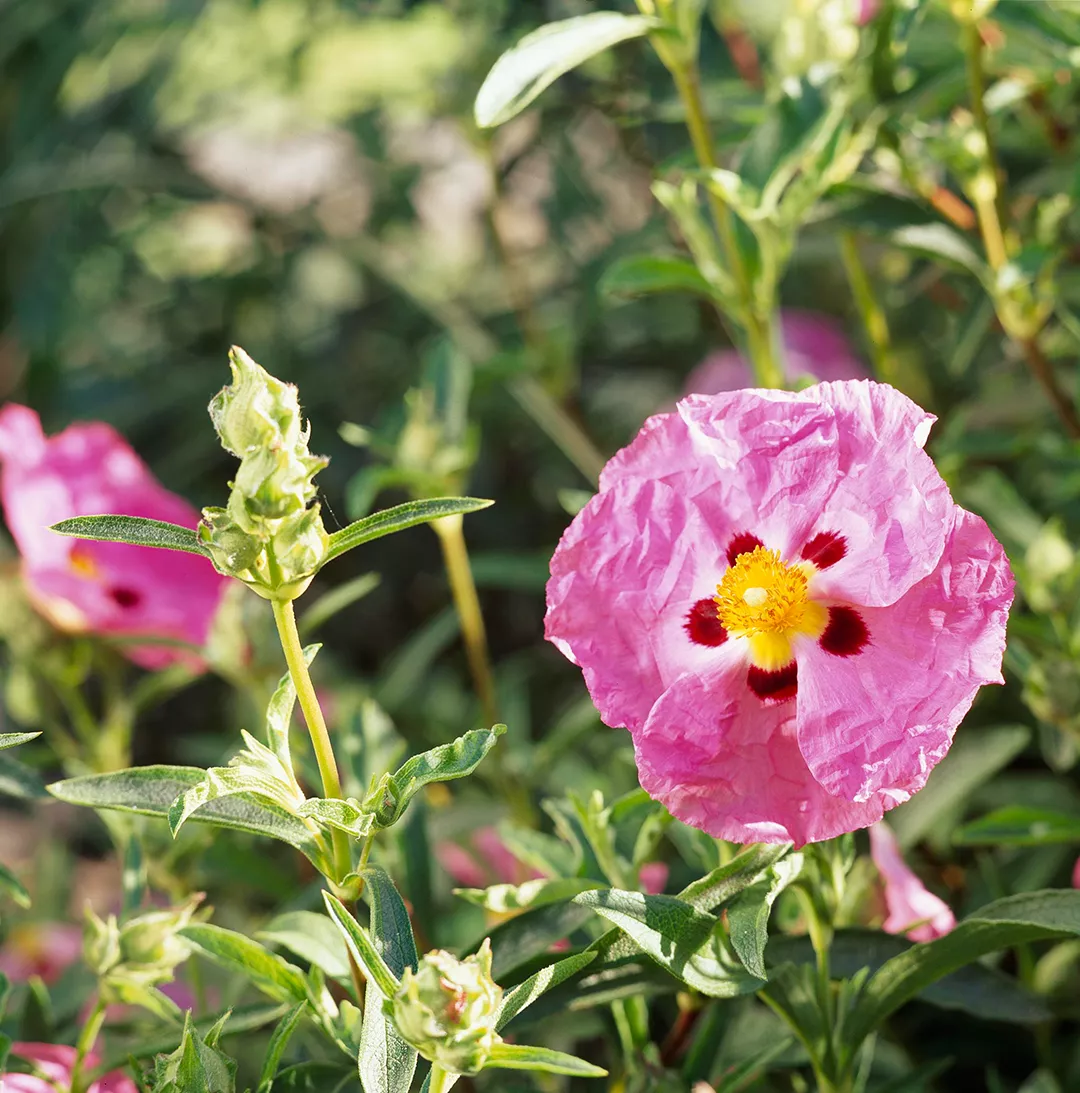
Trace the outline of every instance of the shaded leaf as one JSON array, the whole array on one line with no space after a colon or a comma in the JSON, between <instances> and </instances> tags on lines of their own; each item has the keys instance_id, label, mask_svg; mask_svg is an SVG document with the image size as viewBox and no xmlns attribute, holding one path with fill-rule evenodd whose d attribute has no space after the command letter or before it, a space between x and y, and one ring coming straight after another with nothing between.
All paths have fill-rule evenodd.
<instances>
[{"instance_id":1,"label":"shaded leaf","mask_svg":"<svg viewBox=\"0 0 1080 1093\"><path fill-rule=\"evenodd\" d=\"M762 980L766 978L764 955L768 937L768 925L772 907L776 899L791 882L797 878L803 866L803 854L792 854L768 868L764 877L738 894L727 907L728 927L731 944L739 958L750 972Z\"/></svg>"},{"instance_id":2,"label":"shaded leaf","mask_svg":"<svg viewBox=\"0 0 1080 1093\"><path fill-rule=\"evenodd\" d=\"M281 1020L275 1028L268 1045L257 1093L270 1093L274 1085L274 1079L290 1039L306 1009L306 1003L297 1003Z\"/></svg>"},{"instance_id":3,"label":"shaded leaf","mask_svg":"<svg viewBox=\"0 0 1080 1093\"><path fill-rule=\"evenodd\" d=\"M475 102L475 118L481 129L496 126L509 120L526 107L559 77L599 53L623 41L643 36L656 25L654 21L639 15L627 15L610 11L600 11L548 24L527 35L498 59L481 86Z\"/></svg>"},{"instance_id":4,"label":"shaded leaf","mask_svg":"<svg viewBox=\"0 0 1080 1093\"><path fill-rule=\"evenodd\" d=\"M10 756L0 755L0 794L19 799L28 800L40 799L46 796L45 789L38 774L29 767Z\"/></svg>"},{"instance_id":5,"label":"shaded leaf","mask_svg":"<svg viewBox=\"0 0 1080 1093\"><path fill-rule=\"evenodd\" d=\"M710 911L719 906L756 881L768 869L783 858L791 850L791 844L768 844L761 843L748 845L728 863L713 870L705 876L687 886L678 895L679 899L700 911Z\"/></svg>"},{"instance_id":6,"label":"shaded leaf","mask_svg":"<svg viewBox=\"0 0 1080 1093\"><path fill-rule=\"evenodd\" d=\"M180 551L209 557L208 553L199 542L194 529L148 518L116 515L86 515L63 520L51 526L51 530L61 534L91 540L121 543Z\"/></svg>"},{"instance_id":7,"label":"shaded leaf","mask_svg":"<svg viewBox=\"0 0 1080 1093\"><path fill-rule=\"evenodd\" d=\"M346 948L342 937L334 923L324 915L308 911L299 910L284 913L275 917L257 936L262 940L285 948L320 969L331 978L347 980L351 974Z\"/></svg>"},{"instance_id":8,"label":"shaded leaf","mask_svg":"<svg viewBox=\"0 0 1080 1093\"><path fill-rule=\"evenodd\" d=\"M331 893L324 891L323 896L330 916L339 929L350 953L364 971L368 979L388 998L395 993L398 985L397 979L376 948L367 930L362 927L340 901Z\"/></svg>"},{"instance_id":9,"label":"shaded leaf","mask_svg":"<svg viewBox=\"0 0 1080 1093\"><path fill-rule=\"evenodd\" d=\"M454 893L468 902L497 913L504 913L526 910L566 901L585 891L606 887L602 882L581 878L538 879L526 882L520 885L499 884L483 889L455 888Z\"/></svg>"},{"instance_id":10,"label":"shaded leaf","mask_svg":"<svg viewBox=\"0 0 1080 1093\"><path fill-rule=\"evenodd\" d=\"M542 969L517 986L505 992L503 998L497 1019L496 1028L500 1031L519 1013L544 993L571 977L596 959L598 953L590 950L561 960Z\"/></svg>"},{"instance_id":11,"label":"shaded leaf","mask_svg":"<svg viewBox=\"0 0 1080 1093\"><path fill-rule=\"evenodd\" d=\"M633 255L617 259L605 272L599 282L599 290L607 296L631 297L664 292L682 291L711 298L713 294L709 283L692 262L674 255Z\"/></svg>"},{"instance_id":12,"label":"shaded leaf","mask_svg":"<svg viewBox=\"0 0 1080 1093\"><path fill-rule=\"evenodd\" d=\"M954 833L953 842L958 845L989 845L1036 846L1080 842L1080 817L1048 810L1017 806L1009 806L994 811L978 820L964 826Z\"/></svg>"},{"instance_id":13,"label":"shaded leaf","mask_svg":"<svg viewBox=\"0 0 1080 1093\"><path fill-rule=\"evenodd\" d=\"M31 905L31 896L23 884L7 866L0 864L0 889L19 906L28 909Z\"/></svg>"},{"instance_id":14,"label":"shaded leaf","mask_svg":"<svg viewBox=\"0 0 1080 1093\"><path fill-rule=\"evenodd\" d=\"M8 733L0 733L0 750L17 746L35 739L43 734L39 731L32 732Z\"/></svg>"},{"instance_id":15,"label":"shaded leaf","mask_svg":"<svg viewBox=\"0 0 1080 1093\"><path fill-rule=\"evenodd\" d=\"M297 696L291 673L286 672L281 678L268 704L266 713L267 745L276 756L284 769L288 771L293 771L290 744L290 727ZM312 644L303 648L304 661L309 667L322 645Z\"/></svg>"}]
</instances>

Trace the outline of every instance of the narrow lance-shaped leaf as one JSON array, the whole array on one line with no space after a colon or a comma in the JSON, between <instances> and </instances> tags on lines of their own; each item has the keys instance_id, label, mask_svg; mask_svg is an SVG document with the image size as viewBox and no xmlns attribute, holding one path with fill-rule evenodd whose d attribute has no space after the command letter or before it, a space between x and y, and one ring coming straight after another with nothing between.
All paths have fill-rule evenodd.
<instances>
[{"instance_id":1,"label":"narrow lance-shaped leaf","mask_svg":"<svg viewBox=\"0 0 1080 1093\"><path fill-rule=\"evenodd\" d=\"M376 949L367 931L359 925L342 903L331 893L324 891L323 896L329 914L338 927L352 956L363 969L369 980L374 983L387 998L396 992L398 984L396 977Z\"/></svg>"},{"instance_id":2,"label":"narrow lance-shaped leaf","mask_svg":"<svg viewBox=\"0 0 1080 1093\"><path fill-rule=\"evenodd\" d=\"M29 800L45 797L45 789L37 772L10 756L0 754L0 794L20 799Z\"/></svg>"},{"instance_id":3,"label":"narrow lance-shaped leaf","mask_svg":"<svg viewBox=\"0 0 1080 1093\"><path fill-rule=\"evenodd\" d=\"M678 898L700 911L710 911L721 905L754 882L768 869L783 858L791 849L791 844L751 844L745 848L729 862L689 885L678 894Z\"/></svg>"},{"instance_id":4,"label":"narrow lance-shaped leaf","mask_svg":"<svg viewBox=\"0 0 1080 1093\"><path fill-rule=\"evenodd\" d=\"M532 909L568 900L585 891L606 887L602 882L583 878L559 878L543 878L525 882L521 885L499 884L483 889L457 888L454 893L468 902L499 914Z\"/></svg>"},{"instance_id":5,"label":"narrow lance-shaped leaf","mask_svg":"<svg viewBox=\"0 0 1080 1093\"><path fill-rule=\"evenodd\" d=\"M337 927L326 915L297 909L274 917L257 935L260 940L286 948L306 961L320 968L328 977L345 980L350 977L350 967L344 941Z\"/></svg>"},{"instance_id":6,"label":"narrow lance-shaped leaf","mask_svg":"<svg viewBox=\"0 0 1080 1093\"><path fill-rule=\"evenodd\" d=\"M571 1055L543 1047L501 1043L497 1043L493 1047L484 1070L500 1068L538 1071L582 1077L605 1077L608 1071Z\"/></svg>"},{"instance_id":7,"label":"narrow lance-shaped leaf","mask_svg":"<svg viewBox=\"0 0 1080 1093\"><path fill-rule=\"evenodd\" d=\"M497 1018L496 1028L499 1032L516 1016L544 993L565 981L594 961L598 954L594 951L588 950L547 966L513 988L507 990L504 994Z\"/></svg>"},{"instance_id":8,"label":"narrow lance-shaped leaf","mask_svg":"<svg viewBox=\"0 0 1080 1093\"><path fill-rule=\"evenodd\" d=\"M497 126L509 120L531 103L536 97L559 77L601 52L623 41L643 36L657 25L656 21L639 15L627 15L611 11L600 11L548 24L527 35L498 59L486 78L477 96L475 110L476 123L483 128Z\"/></svg>"},{"instance_id":9,"label":"narrow lance-shaped leaf","mask_svg":"<svg viewBox=\"0 0 1080 1093\"><path fill-rule=\"evenodd\" d=\"M42 735L40 731L33 732L9 733L0 733L0 750L14 747L33 740Z\"/></svg>"},{"instance_id":10,"label":"narrow lance-shaped leaf","mask_svg":"<svg viewBox=\"0 0 1080 1093\"><path fill-rule=\"evenodd\" d=\"M942 977L993 952L1033 941L1080 934L1080 890L1046 890L1003 898L988 905L961 922L947 935L928 943L915 945L903 953L889 960L869 979L844 1029L844 1041L851 1052L896 1009Z\"/></svg>"},{"instance_id":11,"label":"narrow lance-shaped leaf","mask_svg":"<svg viewBox=\"0 0 1080 1093\"><path fill-rule=\"evenodd\" d=\"M489 729L472 730L450 743L439 746L410 758L388 779L379 784L373 799L364 800L365 807L374 812L379 826L388 827L400 819L413 796L428 784L460 778L471 774L507 728L500 724Z\"/></svg>"},{"instance_id":12,"label":"narrow lance-shaped leaf","mask_svg":"<svg viewBox=\"0 0 1080 1093\"><path fill-rule=\"evenodd\" d=\"M435 499L412 501L365 517L332 534L329 540L329 548L322 564L326 564L346 552L372 540L424 523L447 516L471 513L489 507L494 501L474 498L439 498Z\"/></svg>"},{"instance_id":13,"label":"narrow lance-shaped leaf","mask_svg":"<svg viewBox=\"0 0 1080 1093\"><path fill-rule=\"evenodd\" d=\"M286 672L282 677L268 704L266 713L267 733L267 744L276 755L284 768L289 771L293 771L289 738L291 721L297 697L295 686L290 673ZM321 648L321 644L311 644L303 649L304 662L309 666Z\"/></svg>"},{"instance_id":14,"label":"narrow lance-shaped leaf","mask_svg":"<svg viewBox=\"0 0 1080 1093\"><path fill-rule=\"evenodd\" d=\"M9 868L0 863L0 889L10 897L19 907L27 908L31 907L31 898L29 892L22 883Z\"/></svg>"},{"instance_id":15,"label":"narrow lance-shaped leaf","mask_svg":"<svg viewBox=\"0 0 1080 1093\"><path fill-rule=\"evenodd\" d=\"M286 1014L275 1028L269 1043L260 1078L258 1093L271 1093L274 1083L274 1079L289 1042L306 1008L306 1003L299 1003Z\"/></svg>"},{"instance_id":16,"label":"narrow lance-shaped leaf","mask_svg":"<svg viewBox=\"0 0 1080 1093\"><path fill-rule=\"evenodd\" d=\"M996 810L954 832L952 841L958 845L983 845L1038 846L1066 843L1080 843L1080 816L1021 806L1010 806Z\"/></svg>"},{"instance_id":17,"label":"narrow lance-shaped leaf","mask_svg":"<svg viewBox=\"0 0 1080 1093\"><path fill-rule=\"evenodd\" d=\"M73 804L166 818L177 797L204 780L206 773L202 768L155 765L102 774L82 776L54 783L47 787L52 795ZM310 830L303 822L282 809L262 801L247 793L208 802L191 817L191 822L207 823L271 837L292 845L318 865L321 857Z\"/></svg>"},{"instance_id":18,"label":"narrow lance-shaped leaf","mask_svg":"<svg viewBox=\"0 0 1080 1093\"><path fill-rule=\"evenodd\" d=\"M311 819L327 827L343 831L355 838L362 838L368 835L374 826L375 818L370 812L364 810L359 802L354 799L335 799L309 798L296 808L296 813L299 817Z\"/></svg>"},{"instance_id":19,"label":"narrow lance-shaped leaf","mask_svg":"<svg viewBox=\"0 0 1080 1093\"><path fill-rule=\"evenodd\" d=\"M688 292L708 298L713 298L711 285L692 262L680 257L671 255L634 255L617 259L602 275L599 286L602 293L609 296L630 297L666 292Z\"/></svg>"},{"instance_id":20,"label":"narrow lance-shaped leaf","mask_svg":"<svg viewBox=\"0 0 1080 1093\"><path fill-rule=\"evenodd\" d=\"M737 895L727 907L728 927L732 947L746 968L763 981L766 977L764 953L768 938L768 925L772 907L776 899L799 874L803 865L803 854L792 854L770 867L763 877Z\"/></svg>"},{"instance_id":21,"label":"narrow lance-shaped leaf","mask_svg":"<svg viewBox=\"0 0 1080 1093\"><path fill-rule=\"evenodd\" d=\"M186 926L178 934L194 945L201 953L230 971L244 976L266 993L277 1000L297 1002L305 1001L308 996L306 981L300 969L245 935L210 924L203 923Z\"/></svg>"},{"instance_id":22,"label":"narrow lance-shaped leaf","mask_svg":"<svg viewBox=\"0 0 1080 1093\"><path fill-rule=\"evenodd\" d=\"M208 557L207 552L199 542L195 530L170 523L147 518L116 515L88 515L70 518L52 525L51 530L61 534L91 540L121 543L186 552Z\"/></svg>"}]
</instances>

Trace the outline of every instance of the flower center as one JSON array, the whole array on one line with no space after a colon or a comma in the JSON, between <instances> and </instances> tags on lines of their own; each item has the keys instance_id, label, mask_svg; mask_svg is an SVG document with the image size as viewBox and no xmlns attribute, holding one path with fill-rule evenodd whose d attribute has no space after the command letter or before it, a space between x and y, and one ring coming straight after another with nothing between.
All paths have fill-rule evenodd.
<instances>
[{"instance_id":1,"label":"flower center","mask_svg":"<svg viewBox=\"0 0 1080 1093\"><path fill-rule=\"evenodd\" d=\"M803 562L790 565L782 562L778 551L757 546L749 552L740 553L724 574L715 598L718 617L722 625L732 636L750 638L751 658L756 666L768 671L775 671L791 662L793 655L789 640L798 633L817 638L823 633L828 621L828 610L809 596L808 577L815 569L810 564Z\"/></svg>"}]
</instances>

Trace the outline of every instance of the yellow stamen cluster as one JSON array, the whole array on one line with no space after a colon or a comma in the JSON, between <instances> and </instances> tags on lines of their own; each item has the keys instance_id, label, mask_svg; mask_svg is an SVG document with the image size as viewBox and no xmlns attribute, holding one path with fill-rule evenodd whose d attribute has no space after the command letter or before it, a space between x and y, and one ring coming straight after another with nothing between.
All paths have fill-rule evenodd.
<instances>
[{"instance_id":1,"label":"yellow stamen cluster","mask_svg":"<svg viewBox=\"0 0 1080 1093\"><path fill-rule=\"evenodd\" d=\"M751 658L756 666L768 671L775 671L790 663L793 656L790 639L798 633L818 638L824 630L828 620L827 609L809 597L808 578L815 569L808 563L784 564L778 552L759 546L752 551L738 555L734 565L729 567L717 589L716 601L719 620L732 637L749 637Z\"/></svg>"}]
</instances>

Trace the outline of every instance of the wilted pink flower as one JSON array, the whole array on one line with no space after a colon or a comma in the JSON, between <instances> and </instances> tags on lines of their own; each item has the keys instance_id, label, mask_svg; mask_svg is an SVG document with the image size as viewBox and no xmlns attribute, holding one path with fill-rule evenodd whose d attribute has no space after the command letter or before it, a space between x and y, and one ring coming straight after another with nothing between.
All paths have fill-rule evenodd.
<instances>
[{"instance_id":1,"label":"wilted pink flower","mask_svg":"<svg viewBox=\"0 0 1080 1093\"><path fill-rule=\"evenodd\" d=\"M57 1088L69 1088L77 1053L72 1046L19 1042L11 1045L11 1053L33 1064L45 1077L28 1074L9 1073L0 1078L0 1093L56 1093ZM113 1071L92 1084L86 1093L139 1093L135 1083L118 1071ZM95 1054L91 1053L86 1056L84 1066L86 1072L92 1071L101 1062Z\"/></svg>"},{"instance_id":2,"label":"wilted pink flower","mask_svg":"<svg viewBox=\"0 0 1080 1093\"><path fill-rule=\"evenodd\" d=\"M13 982L24 982L36 975L47 983L54 983L66 968L80 959L82 951L82 929L76 925L64 923L39 923L28 922L15 925L9 932L0 951L0 972Z\"/></svg>"},{"instance_id":3,"label":"wilted pink flower","mask_svg":"<svg viewBox=\"0 0 1080 1093\"><path fill-rule=\"evenodd\" d=\"M780 316L780 326L785 352L784 362L787 381L793 382L803 376L812 375L820 381L832 381L867 378L867 371L858 359L840 325L825 315L786 309ZM684 394L714 394L754 386L753 370L736 349L712 352L690 373L684 385Z\"/></svg>"},{"instance_id":4,"label":"wilted pink flower","mask_svg":"<svg viewBox=\"0 0 1080 1093\"><path fill-rule=\"evenodd\" d=\"M819 384L799 393L753 390L684 399L674 414L655 415L602 472L600 491L576 517L553 555L546 634L583 672L592 697L607 724L630 728L642 786L681 820L730 841L810 842L866 826L922 787L982 684L998 681L1013 580L1002 550L981 519L957 507L923 446L933 418L893 388L867 381Z\"/></svg>"},{"instance_id":5,"label":"wilted pink flower","mask_svg":"<svg viewBox=\"0 0 1080 1093\"><path fill-rule=\"evenodd\" d=\"M956 925L955 916L947 904L927 889L905 862L894 834L884 822L880 821L870 826L869 831L872 858L884 881L884 891L888 916L881 927L885 932L904 935L916 942L930 941L949 933Z\"/></svg>"},{"instance_id":6,"label":"wilted pink flower","mask_svg":"<svg viewBox=\"0 0 1080 1093\"><path fill-rule=\"evenodd\" d=\"M76 424L46 439L36 412L15 403L0 409L0 496L9 528L21 552L28 593L35 604L57 627L69 631L172 639L202 647L226 582L203 557L119 544L70 539L49 531L49 525L72 516L108 513L147 517L192 527L199 521L198 511L159 484L127 443L110 427L102 423ZM165 645L124 645L124 652L138 664L155 670L181 660L194 666L200 663L191 654Z\"/></svg>"}]
</instances>

